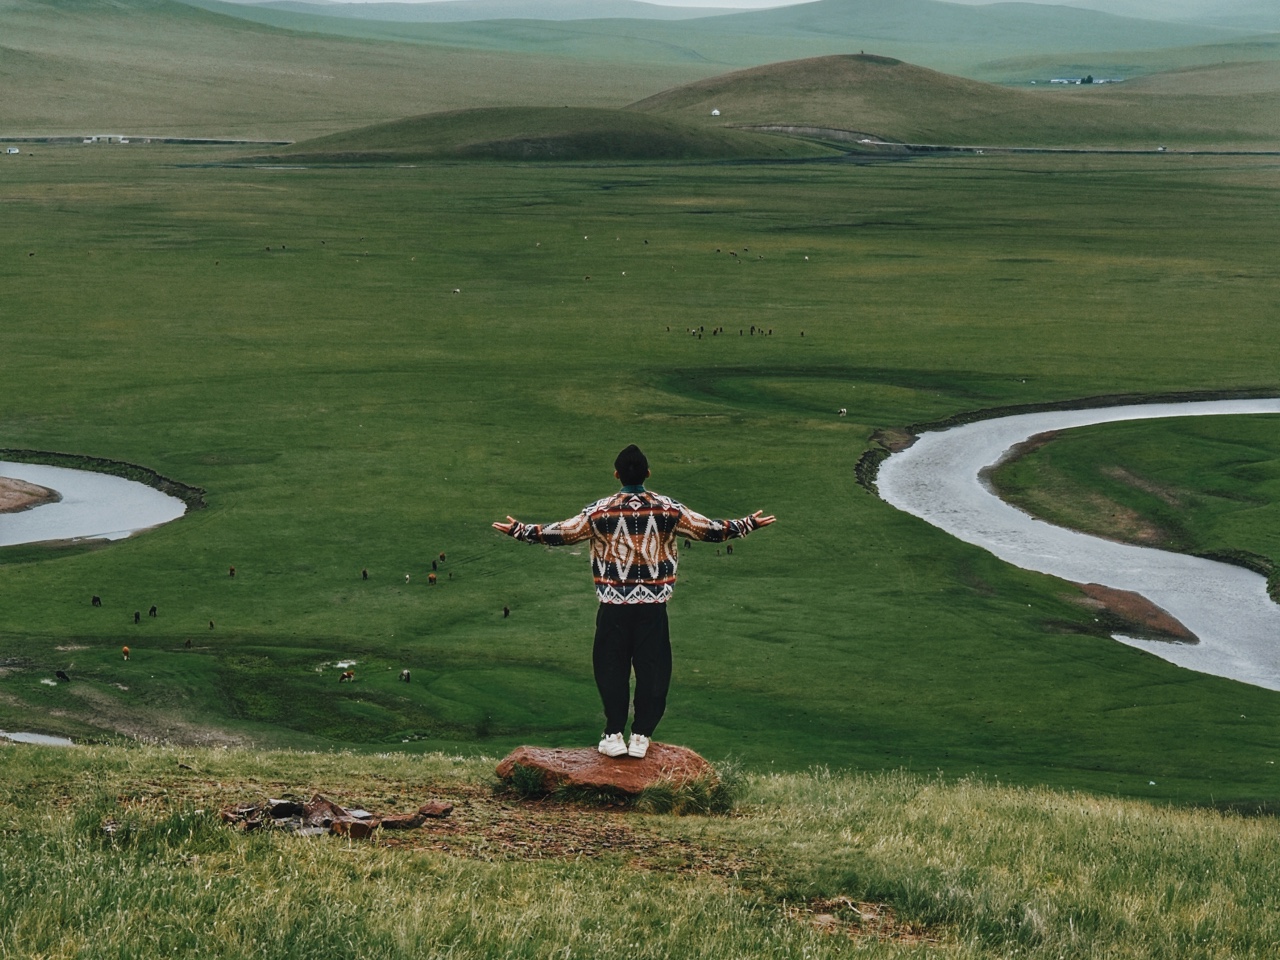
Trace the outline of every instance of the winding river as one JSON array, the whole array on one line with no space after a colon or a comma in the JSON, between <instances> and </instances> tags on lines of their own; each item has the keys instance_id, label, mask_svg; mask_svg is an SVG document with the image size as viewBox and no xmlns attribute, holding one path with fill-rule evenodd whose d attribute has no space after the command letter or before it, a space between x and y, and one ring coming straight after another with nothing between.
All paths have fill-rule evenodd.
<instances>
[{"instance_id":1,"label":"winding river","mask_svg":"<svg viewBox=\"0 0 1280 960\"><path fill-rule=\"evenodd\" d=\"M1001 501L982 481L979 473L1001 460L1013 446L1043 432L1117 421L1194 416L1280 413L1280 398L1121 406L1081 410L1032 413L984 421L921 435L914 445L884 460L876 481L883 500L1014 565L1080 583L1093 583L1139 593L1177 618L1201 640L1194 644L1160 642L1115 635L1115 639L1188 669L1280 691L1280 607L1268 598L1264 577L1245 569L1209 560L1101 539L1040 521Z\"/></svg>"},{"instance_id":2,"label":"winding river","mask_svg":"<svg viewBox=\"0 0 1280 960\"><path fill-rule=\"evenodd\" d=\"M139 482L101 473L28 463L0 462L0 476L25 481L57 491L62 500L14 513L0 514L0 546L51 541L71 541L91 539L117 540L181 517L187 509L183 501Z\"/></svg>"}]
</instances>

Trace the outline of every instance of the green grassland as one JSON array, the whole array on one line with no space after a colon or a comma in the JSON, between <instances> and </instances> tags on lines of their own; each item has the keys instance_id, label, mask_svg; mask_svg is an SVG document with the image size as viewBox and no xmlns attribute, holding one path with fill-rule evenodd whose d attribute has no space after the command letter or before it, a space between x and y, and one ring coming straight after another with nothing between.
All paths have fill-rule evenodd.
<instances>
[{"instance_id":1,"label":"green grassland","mask_svg":"<svg viewBox=\"0 0 1280 960\"><path fill-rule=\"evenodd\" d=\"M724 160L747 159L775 160L842 155L838 150L791 137L752 133L627 111L601 109L510 107L444 112L349 131L298 143L275 155L295 162L310 163L488 159L567 162L583 161Z\"/></svg>"},{"instance_id":2,"label":"green grassland","mask_svg":"<svg viewBox=\"0 0 1280 960\"><path fill-rule=\"evenodd\" d=\"M0 873L6 908L0 916L0 955L7 957L360 957L546 958L570 956L707 957L1033 958L1270 958L1277 936L1276 832L1272 820L1031 789L905 775L759 774L745 778L734 817L648 815L516 800L492 791L492 760L94 747L57 753L45 748L0 747ZM340 803L387 814L439 797L455 804L452 816L417 830L360 842L267 831L243 834L218 822L219 808L278 796L309 797L316 790Z\"/></svg>"},{"instance_id":3,"label":"green grassland","mask_svg":"<svg viewBox=\"0 0 1280 960\"><path fill-rule=\"evenodd\" d=\"M992 478L1002 494L1022 508L1057 523L1108 536L1182 552L1224 556L1243 551L1261 573L1274 573L1280 553L1280 451L1276 417L1260 417L1202 419L1194 418L1124 424L1068 431L1034 452L1000 467Z\"/></svg>"},{"instance_id":4,"label":"green grassland","mask_svg":"<svg viewBox=\"0 0 1280 960\"><path fill-rule=\"evenodd\" d=\"M2 446L65 451L135 462L206 491L207 510L98 551L0 554L0 727L95 736L113 731L180 742L501 752L518 742L591 743L600 722L587 656L593 602L585 555L511 543L488 526L508 513L527 520L562 519L611 489L611 458L632 440L650 452L655 487L719 517L765 508L781 518L727 557L704 545L685 551L672 612L678 673L662 738L761 767L907 768L1197 802L1254 804L1274 798L1280 707L1273 693L1187 672L1101 637L1069 585L1013 569L887 506L856 486L851 473L873 430L987 407L1128 392L1276 388L1276 162L1250 158L976 158L888 164L478 164L280 169L231 164L237 151L156 146L36 148L4 160ZM356 659L356 684L338 686L334 662ZM439 585L425 584L429 561L443 551ZM155 603L160 615L134 626L131 613ZM73 683L43 685L60 668Z\"/></svg>"}]
</instances>

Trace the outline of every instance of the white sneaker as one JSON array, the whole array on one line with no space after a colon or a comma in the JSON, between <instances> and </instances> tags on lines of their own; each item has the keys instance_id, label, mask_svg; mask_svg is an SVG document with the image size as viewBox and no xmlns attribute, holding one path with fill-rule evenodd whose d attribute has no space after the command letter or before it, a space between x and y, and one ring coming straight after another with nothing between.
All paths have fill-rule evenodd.
<instances>
[{"instance_id":1,"label":"white sneaker","mask_svg":"<svg viewBox=\"0 0 1280 960\"><path fill-rule=\"evenodd\" d=\"M598 752L609 757L616 757L624 755L628 752L628 748L621 732L611 734L603 735L598 745Z\"/></svg>"},{"instance_id":2,"label":"white sneaker","mask_svg":"<svg viewBox=\"0 0 1280 960\"><path fill-rule=\"evenodd\" d=\"M637 758L645 758L650 742L648 737L634 733L631 736L627 752L630 757Z\"/></svg>"}]
</instances>

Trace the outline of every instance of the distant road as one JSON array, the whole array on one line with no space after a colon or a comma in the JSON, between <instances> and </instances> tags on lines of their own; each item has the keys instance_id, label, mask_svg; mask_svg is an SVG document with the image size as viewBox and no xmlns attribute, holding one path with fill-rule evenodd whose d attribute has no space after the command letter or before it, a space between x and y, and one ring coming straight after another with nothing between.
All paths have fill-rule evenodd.
<instances>
[{"instance_id":1,"label":"distant road","mask_svg":"<svg viewBox=\"0 0 1280 960\"><path fill-rule=\"evenodd\" d=\"M156 143L198 145L266 145L279 146L290 145L294 141L187 137L90 134L74 135L36 136L0 136L0 143L78 144L99 145L126 145Z\"/></svg>"},{"instance_id":2,"label":"distant road","mask_svg":"<svg viewBox=\"0 0 1280 960\"><path fill-rule=\"evenodd\" d=\"M881 154L900 155L918 153L1013 154L1069 154L1146 155L1159 154L1237 156L1280 156L1280 149L1270 150L1173 149L1162 146L1125 148L1074 147L1001 146L903 143L883 140L871 134L855 131L807 126L773 124L769 125L746 125L737 128L750 131L783 133L795 136L812 137L855 145L867 154Z\"/></svg>"}]
</instances>

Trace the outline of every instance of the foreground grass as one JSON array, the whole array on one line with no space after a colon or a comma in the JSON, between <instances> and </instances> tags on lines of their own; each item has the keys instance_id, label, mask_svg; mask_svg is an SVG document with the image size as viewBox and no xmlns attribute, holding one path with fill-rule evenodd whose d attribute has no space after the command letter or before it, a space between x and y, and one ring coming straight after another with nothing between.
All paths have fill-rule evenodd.
<instances>
[{"instance_id":1,"label":"foreground grass","mask_svg":"<svg viewBox=\"0 0 1280 960\"><path fill-rule=\"evenodd\" d=\"M1100 957L1268 957L1280 939L1280 885L1272 868L1280 847L1275 821L963 780L955 784L900 773L860 776L816 772L748 777L738 812L729 817L672 817L521 802L491 793L491 761L430 755L417 758L104 747L69 750L0 746L0 957L358 957L767 956ZM220 804L314 790L377 810L442 796L459 804L453 818L405 835L364 843L233 831L215 817Z\"/></svg>"}]
</instances>

